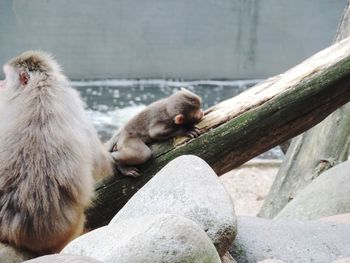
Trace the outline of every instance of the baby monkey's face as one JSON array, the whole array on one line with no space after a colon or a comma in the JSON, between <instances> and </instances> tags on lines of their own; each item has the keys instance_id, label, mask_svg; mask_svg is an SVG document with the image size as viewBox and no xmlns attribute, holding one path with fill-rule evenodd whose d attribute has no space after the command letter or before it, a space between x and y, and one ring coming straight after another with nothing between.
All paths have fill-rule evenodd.
<instances>
[{"instance_id":1,"label":"baby monkey's face","mask_svg":"<svg viewBox=\"0 0 350 263\"><path fill-rule=\"evenodd\" d=\"M184 117L184 123L182 124L195 124L199 123L202 119L204 115L204 113L201 108L201 98L195 94L190 92L186 90L182 90L184 91L180 91L180 96L182 92L182 98L181 96L178 100L178 108L181 109L181 113Z\"/></svg>"},{"instance_id":2,"label":"baby monkey's face","mask_svg":"<svg viewBox=\"0 0 350 263\"><path fill-rule=\"evenodd\" d=\"M193 109L195 110L191 111L188 117L189 118L189 122L192 123L196 124L200 122L202 119L204 115L204 113L201 108L197 108L199 109Z\"/></svg>"}]
</instances>

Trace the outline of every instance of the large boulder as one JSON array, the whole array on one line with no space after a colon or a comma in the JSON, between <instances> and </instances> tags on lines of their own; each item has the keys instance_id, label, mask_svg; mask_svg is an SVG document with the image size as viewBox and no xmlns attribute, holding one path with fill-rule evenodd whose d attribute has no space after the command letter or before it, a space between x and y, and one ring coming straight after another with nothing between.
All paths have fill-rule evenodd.
<instances>
[{"instance_id":1,"label":"large boulder","mask_svg":"<svg viewBox=\"0 0 350 263\"><path fill-rule=\"evenodd\" d=\"M30 259L34 257L35 256L31 254L3 243L0 243L0 263L17 263L22 262L26 260Z\"/></svg>"},{"instance_id":2,"label":"large boulder","mask_svg":"<svg viewBox=\"0 0 350 263\"><path fill-rule=\"evenodd\" d=\"M138 191L118 213L113 219L109 225L117 224L125 220L140 216L155 215L163 213L174 214L189 218L195 222L209 235L221 257L228 250L236 235L236 220L233 203L230 197L214 172L206 162L195 156L188 155L179 157L169 163L150 180L143 188Z\"/></svg>"},{"instance_id":3,"label":"large boulder","mask_svg":"<svg viewBox=\"0 0 350 263\"><path fill-rule=\"evenodd\" d=\"M230 251L232 255L238 263L243 262L258 262L262 260L270 258L282 260L286 262L311 263L309 262L326 263L331 262L341 257L350 257L350 225L346 224L339 224L330 222L314 221L296 221L282 220L278 221L251 217L238 217L238 234Z\"/></svg>"},{"instance_id":4,"label":"large boulder","mask_svg":"<svg viewBox=\"0 0 350 263\"><path fill-rule=\"evenodd\" d=\"M79 256L75 255L57 254L53 254L55 255L51 255L39 257L31 260L25 261L25 263L101 263L103 262L99 261L86 257Z\"/></svg>"},{"instance_id":5,"label":"large boulder","mask_svg":"<svg viewBox=\"0 0 350 263\"><path fill-rule=\"evenodd\" d=\"M317 178L306 187L290 202L278 213L275 219L287 219L308 220L345 213L350 213L350 161L346 161L326 171Z\"/></svg>"},{"instance_id":6,"label":"large boulder","mask_svg":"<svg viewBox=\"0 0 350 263\"><path fill-rule=\"evenodd\" d=\"M65 247L61 253L80 255L90 257L104 262L113 263L160 263L164 262L171 263L220 263L220 258L214 246L209 238L201 228L197 224L190 220L176 215L164 214L158 215L132 218L94 230L74 240Z\"/></svg>"}]
</instances>

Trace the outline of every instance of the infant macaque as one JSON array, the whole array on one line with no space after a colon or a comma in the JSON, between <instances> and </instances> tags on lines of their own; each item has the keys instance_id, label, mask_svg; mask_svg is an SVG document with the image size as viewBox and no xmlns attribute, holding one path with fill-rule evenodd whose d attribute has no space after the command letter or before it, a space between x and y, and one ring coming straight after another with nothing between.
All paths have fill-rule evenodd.
<instances>
[{"instance_id":1,"label":"infant macaque","mask_svg":"<svg viewBox=\"0 0 350 263\"><path fill-rule=\"evenodd\" d=\"M153 142L166 140L172 137L180 135L185 135L193 138L199 136L199 130L194 125L198 123L204 115L201 109L201 98L188 90L183 89L168 97L151 104L125 124L122 128L115 133L111 139L107 142L107 146L117 164L117 168L124 176L139 176L139 170L132 166L144 163L152 156L151 149L146 145Z\"/></svg>"}]
</instances>

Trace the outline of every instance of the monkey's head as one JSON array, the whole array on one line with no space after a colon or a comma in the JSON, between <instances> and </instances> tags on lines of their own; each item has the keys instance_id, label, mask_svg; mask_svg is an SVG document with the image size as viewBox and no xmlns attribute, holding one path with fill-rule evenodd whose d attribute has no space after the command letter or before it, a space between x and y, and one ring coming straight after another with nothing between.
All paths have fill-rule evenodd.
<instances>
[{"instance_id":1,"label":"monkey's head","mask_svg":"<svg viewBox=\"0 0 350 263\"><path fill-rule=\"evenodd\" d=\"M41 80L49 77L53 75L58 76L62 76L64 78L61 72L61 68L49 54L43 52L37 51L27 51L9 61L3 66L3 70L5 74L5 80L0 81L0 88L13 89L17 89L24 88L28 86L32 80Z\"/></svg>"},{"instance_id":2,"label":"monkey's head","mask_svg":"<svg viewBox=\"0 0 350 263\"><path fill-rule=\"evenodd\" d=\"M170 97L169 102L167 106L168 111L173 118L175 124L180 125L191 125L199 123L202 118L204 114L201 108L201 98L195 94L186 89L182 88L181 90L174 94Z\"/></svg>"}]
</instances>

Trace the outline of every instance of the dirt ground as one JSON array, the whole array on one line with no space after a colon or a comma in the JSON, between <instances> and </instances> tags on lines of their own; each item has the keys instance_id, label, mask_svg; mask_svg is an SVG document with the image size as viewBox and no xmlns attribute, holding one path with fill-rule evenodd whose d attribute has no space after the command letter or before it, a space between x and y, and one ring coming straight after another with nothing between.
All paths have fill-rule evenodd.
<instances>
[{"instance_id":1,"label":"dirt ground","mask_svg":"<svg viewBox=\"0 0 350 263\"><path fill-rule=\"evenodd\" d=\"M220 179L226 189L233 198L235 207L236 215L244 215L255 216L258 212L263 203L263 201L269 190L278 171L280 165L280 161L274 160L265 160L253 159L240 167L221 176Z\"/></svg>"}]
</instances>

